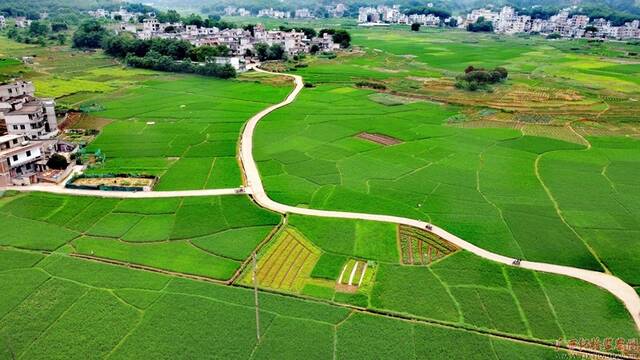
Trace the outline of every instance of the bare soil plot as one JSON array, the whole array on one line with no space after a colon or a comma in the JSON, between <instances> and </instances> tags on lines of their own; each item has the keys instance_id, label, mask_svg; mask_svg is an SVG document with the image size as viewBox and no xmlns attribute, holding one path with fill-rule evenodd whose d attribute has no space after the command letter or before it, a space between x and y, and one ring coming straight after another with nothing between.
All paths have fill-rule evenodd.
<instances>
[{"instance_id":1,"label":"bare soil plot","mask_svg":"<svg viewBox=\"0 0 640 360\"><path fill-rule=\"evenodd\" d=\"M355 293L362 286L368 268L368 264L366 261L358 260L350 260L345 265L337 282L336 286L336 290L340 292Z\"/></svg>"},{"instance_id":2,"label":"bare soil plot","mask_svg":"<svg viewBox=\"0 0 640 360\"><path fill-rule=\"evenodd\" d=\"M434 261L444 257L460 249L457 246L445 240L430 232L420 229L403 225L398 225L398 240L401 253L401 260L403 264L423 265L427 265Z\"/></svg>"},{"instance_id":3,"label":"bare soil plot","mask_svg":"<svg viewBox=\"0 0 640 360\"><path fill-rule=\"evenodd\" d=\"M102 186L122 186L141 187L152 186L155 180L152 178L145 178L123 177L101 178L95 178L87 177L85 178L79 178L73 181L73 185L78 185L93 186L97 187Z\"/></svg>"},{"instance_id":4,"label":"bare soil plot","mask_svg":"<svg viewBox=\"0 0 640 360\"><path fill-rule=\"evenodd\" d=\"M403 143L400 140L386 135L374 133L363 132L357 135L358 138L366 140L380 144L384 146L389 146Z\"/></svg>"}]
</instances>

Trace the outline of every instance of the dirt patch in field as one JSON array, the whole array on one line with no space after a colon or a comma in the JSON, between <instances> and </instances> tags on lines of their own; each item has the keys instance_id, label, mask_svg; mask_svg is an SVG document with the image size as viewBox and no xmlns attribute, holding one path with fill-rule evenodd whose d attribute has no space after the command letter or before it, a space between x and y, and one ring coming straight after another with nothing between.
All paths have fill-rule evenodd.
<instances>
[{"instance_id":1,"label":"dirt patch in field","mask_svg":"<svg viewBox=\"0 0 640 360\"><path fill-rule=\"evenodd\" d=\"M346 293L356 293L358 289L358 286L353 285L341 284L336 284L335 289L336 291Z\"/></svg>"},{"instance_id":2,"label":"dirt patch in field","mask_svg":"<svg viewBox=\"0 0 640 360\"><path fill-rule=\"evenodd\" d=\"M87 114L79 112L70 112L68 115L66 120L61 127L63 129L91 129L100 130L113 121L107 119L91 116Z\"/></svg>"},{"instance_id":3,"label":"dirt patch in field","mask_svg":"<svg viewBox=\"0 0 640 360\"><path fill-rule=\"evenodd\" d=\"M388 146L400 144L403 142L398 139L386 135L364 132L357 135L358 138L366 140L380 144L384 146Z\"/></svg>"},{"instance_id":4,"label":"dirt patch in field","mask_svg":"<svg viewBox=\"0 0 640 360\"><path fill-rule=\"evenodd\" d=\"M116 186L137 187L141 187L152 186L155 180L151 178L140 178L124 177L102 178L88 178L79 178L73 181L73 185L94 186L96 187L101 186Z\"/></svg>"}]
</instances>

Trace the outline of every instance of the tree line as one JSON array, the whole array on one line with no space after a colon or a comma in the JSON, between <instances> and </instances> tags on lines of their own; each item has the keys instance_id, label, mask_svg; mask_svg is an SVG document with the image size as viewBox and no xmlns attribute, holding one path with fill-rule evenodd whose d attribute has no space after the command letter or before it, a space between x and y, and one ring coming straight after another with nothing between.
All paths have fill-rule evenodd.
<instances>
[{"instance_id":1,"label":"tree line","mask_svg":"<svg viewBox=\"0 0 640 360\"><path fill-rule=\"evenodd\" d=\"M222 78L231 78L236 76L236 71L230 64L219 65L212 61L214 57L229 55L230 51L227 46L209 46L195 47L187 41L174 39L159 39L143 40L134 38L129 34L111 35L98 21L90 20L81 25L73 35L73 48L102 48L106 54L122 59L128 66L162 71L197 74Z\"/></svg>"},{"instance_id":2,"label":"tree line","mask_svg":"<svg viewBox=\"0 0 640 360\"><path fill-rule=\"evenodd\" d=\"M60 45L65 44L67 39L65 33L68 29L68 25L63 22L49 22L37 20L31 22L29 27L22 29L14 27L9 28L6 33L6 36L14 41L29 44L38 44L45 47L49 42L54 42Z\"/></svg>"}]
</instances>

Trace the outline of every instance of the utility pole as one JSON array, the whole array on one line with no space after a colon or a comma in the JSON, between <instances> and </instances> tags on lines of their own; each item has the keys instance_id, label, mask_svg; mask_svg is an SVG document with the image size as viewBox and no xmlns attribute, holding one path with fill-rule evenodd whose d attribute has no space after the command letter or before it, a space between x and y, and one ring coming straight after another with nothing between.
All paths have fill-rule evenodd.
<instances>
[{"instance_id":1,"label":"utility pole","mask_svg":"<svg viewBox=\"0 0 640 360\"><path fill-rule=\"evenodd\" d=\"M257 255L255 250L252 255L253 259L253 275L254 289L254 293L256 313L256 330L257 342L260 343L260 326L259 313L258 290L257 265Z\"/></svg>"}]
</instances>

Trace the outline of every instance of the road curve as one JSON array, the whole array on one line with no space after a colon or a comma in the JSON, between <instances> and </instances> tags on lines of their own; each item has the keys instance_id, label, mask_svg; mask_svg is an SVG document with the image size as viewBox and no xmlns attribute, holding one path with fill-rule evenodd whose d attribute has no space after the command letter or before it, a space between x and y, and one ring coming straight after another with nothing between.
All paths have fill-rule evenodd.
<instances>
[{"instance_id":1,"label":"road curve","mask_svg":"<svg viewBox=\"0 0 640 360\"><path fill-rule=\"evenodd\" d=\"M396 216L308 209L296 207L278 203L269 198L264 189L256 162L253 156L253 136L258 122L270 113L293 102L304 87L303 78L297 75L267 72L256 68L256 71L294 78L295 87L285 100L269 107L254 115L246 124L241 137L240 151L239 155L246 179L246 188L256 202L263 207L282 214L288 213L321 217L356 219L402 224L423 229L429 224L425 222ZM599 272L571 267L537 262L522 261L518 267L539 271L573 277L596 285L608 291L620 300L630 313L636 325L637 330L640 331L640 297L632 287L615 276ZM483 258L511 266L514 259L491 252L474 245L454 235L439 227L432 225L432 232L463 249Z\"/></svg>"}]
</instances>

